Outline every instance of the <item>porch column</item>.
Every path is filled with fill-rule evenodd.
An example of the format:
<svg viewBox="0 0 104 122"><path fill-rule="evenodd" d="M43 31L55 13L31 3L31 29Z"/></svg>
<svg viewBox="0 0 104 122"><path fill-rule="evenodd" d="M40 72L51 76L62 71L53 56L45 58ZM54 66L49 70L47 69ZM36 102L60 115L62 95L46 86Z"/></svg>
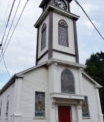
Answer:
<svg viewBox="0 0 104 122"><path fill-rule="evenodd" d="M82 122L82 108L80 104L77 106L77 110L78 122Z"/></svg>
<svg viewBox="0 0 104 122"><path fill-rule="evenodd" d="M58 122L58 106L57 105L53 105L51 106L50 107L50 115L49 122Z"/></svg>

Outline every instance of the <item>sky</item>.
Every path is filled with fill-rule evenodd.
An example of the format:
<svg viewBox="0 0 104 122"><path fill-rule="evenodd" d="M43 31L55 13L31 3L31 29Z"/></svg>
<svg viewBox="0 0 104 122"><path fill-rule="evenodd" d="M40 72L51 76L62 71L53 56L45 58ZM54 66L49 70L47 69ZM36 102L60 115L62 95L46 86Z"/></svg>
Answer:
<svg viewBox="0 0 104 122"><path fill-rule="evenodd" d="M7 67L10 74L10 77L8 74L4 66L3 61L0 64L0 88L2 88L5 83L9 80L12 75L19 72L31 67L35 65L36 49L36 43L37 31L34 27L34 25L37 20L42 12L41 8L39 8L39 3L40 5L41 0L29 0L21 19L12 38L4 56ZM85 64L85 60L89 58L91 54L102 51L104 52L104 42L95 30L91 24L77 4L73 1L71 4L71 12L76 14L80 16L79 20L77 21L78 41L80 60L80 64ZM102 34L103 36L104 34L104 0L78 0L83 7L86 11L94 23ZM11 5L13 1L14 0L0 0L0 42L3 35L4 30L7 19L8 13L10 10ZM22 1L15 19L13 26L14 27L23 7L26 1L27 0L22 0ZM14 12L19 1L20 0L16 0L15 6L13 10L13 11L7 31L10 27L11 21L13 17Z"/></svg>

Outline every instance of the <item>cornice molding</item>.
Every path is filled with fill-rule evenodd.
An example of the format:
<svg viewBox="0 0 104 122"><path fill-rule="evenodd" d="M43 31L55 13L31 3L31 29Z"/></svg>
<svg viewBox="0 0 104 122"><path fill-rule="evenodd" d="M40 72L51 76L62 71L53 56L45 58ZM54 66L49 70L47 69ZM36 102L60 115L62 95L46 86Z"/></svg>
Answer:
<svg viewBox="0 0 104 122"><path fill-rule="evenodd" d="M72 13L70 13L68 12L55 7L51 5L48 5L48 7L46 9L41 15L37 21L34 26L36 28L38 28L43 21L49 13L51 11L52 11L61 15L65 16L69 18L77 21L79 18L80 17Z"/></svg>

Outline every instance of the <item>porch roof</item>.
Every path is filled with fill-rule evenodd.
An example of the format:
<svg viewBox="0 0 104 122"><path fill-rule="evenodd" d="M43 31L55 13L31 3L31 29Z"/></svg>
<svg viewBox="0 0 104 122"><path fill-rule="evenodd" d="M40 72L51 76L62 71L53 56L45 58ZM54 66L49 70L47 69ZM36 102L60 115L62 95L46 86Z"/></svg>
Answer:
<svg viewBox="0 0 104 122"><path fill-rule="evenodd" d="M63 105L61 104L66 105L77 105L81 103L84 99L84 96L75 94L71 94L59 93L51 93L51 98L53 98L53 104L56 104L61 105L59 104Z"/></svg>

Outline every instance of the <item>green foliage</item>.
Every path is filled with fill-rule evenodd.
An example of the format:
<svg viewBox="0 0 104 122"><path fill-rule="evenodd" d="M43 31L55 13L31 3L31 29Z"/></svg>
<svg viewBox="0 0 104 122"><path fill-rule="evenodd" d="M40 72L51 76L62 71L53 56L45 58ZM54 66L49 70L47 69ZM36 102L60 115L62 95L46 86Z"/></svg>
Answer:
<svg viewBox="0 0 104 122"><path fill-rule="evenodd" d="M99 52L101 53L92 54L90 58L86 61L86 69L85 70L87 73L88 74L96 81L103 86L102 90L101 88L100 91L100 95L102 107L103 114L104 114L104 52Z"/></svg>

